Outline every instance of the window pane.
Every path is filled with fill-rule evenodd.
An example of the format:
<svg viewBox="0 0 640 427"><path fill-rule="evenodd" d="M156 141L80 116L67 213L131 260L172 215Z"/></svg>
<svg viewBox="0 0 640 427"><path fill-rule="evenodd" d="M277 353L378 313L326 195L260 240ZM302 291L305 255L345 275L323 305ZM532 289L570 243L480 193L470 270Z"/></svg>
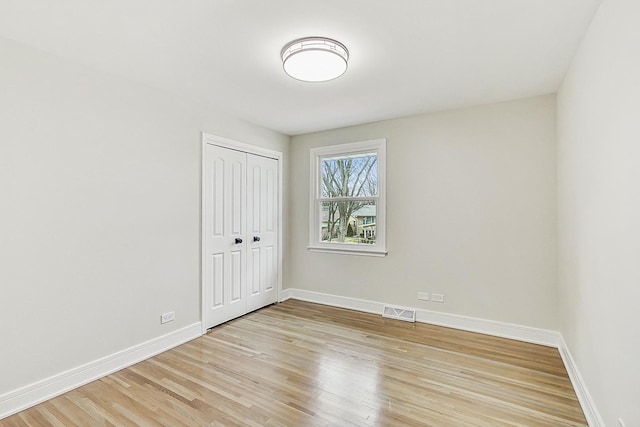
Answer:
<svg viewBox="0 0 640 427"><path fill-rule="evenodd" d="M321 215L321 232L320 241L325 242L356 244L374 244L376 240L376 208L375 201L371 200L365 201L352 201L326 202L320 203Z"/></svg>
<svg viewBox="0 0 640 427"><path fill-rule="evenodd" d="M321 191L322 197L365 197L378 195L377 158L377 153L368 153L364 154L351 155L329 158L323 158L321 161Z"/></svg>

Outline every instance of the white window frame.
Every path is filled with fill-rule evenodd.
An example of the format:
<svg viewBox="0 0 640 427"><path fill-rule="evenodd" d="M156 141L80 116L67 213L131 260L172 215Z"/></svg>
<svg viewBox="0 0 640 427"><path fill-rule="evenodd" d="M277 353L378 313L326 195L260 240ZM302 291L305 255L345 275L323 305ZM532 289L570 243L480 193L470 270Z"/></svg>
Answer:
<svg viewBox="0 0 640 427"><path fill-rule="evenodd" d="M382 257L387 254L386 241L386 139L380 139L312 148L310 152L310 183L309 236L309 242L308 251L319 252ZM375 152L377 156L378 176L378 197L365 197L376 201L376 242L370 245L333 242L321 242L321 215L319 207L321 200L321 162L322 158L346 155L350 155Z"/></svg>

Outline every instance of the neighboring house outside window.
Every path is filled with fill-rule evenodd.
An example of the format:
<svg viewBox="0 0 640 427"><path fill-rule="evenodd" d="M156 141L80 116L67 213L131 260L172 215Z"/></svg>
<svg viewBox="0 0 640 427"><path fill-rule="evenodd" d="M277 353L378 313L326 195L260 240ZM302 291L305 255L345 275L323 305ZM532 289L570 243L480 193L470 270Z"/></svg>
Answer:
<svg viewBox="0 0 640 427"><path fill-rule="evenodd" d="M371 244L375 242L376 236L376 205L368 205L362 207L353 213L351 222L352 226L353 234L359 238L361 242Z"/></svg>
<svg viewBox="0 0 640 427"><path fill-rule="evenodd" d="M311 152L310 203L310 250L341 253L382 256L386 255L385 236L385 205L386 139L314 148Z"/></svg>

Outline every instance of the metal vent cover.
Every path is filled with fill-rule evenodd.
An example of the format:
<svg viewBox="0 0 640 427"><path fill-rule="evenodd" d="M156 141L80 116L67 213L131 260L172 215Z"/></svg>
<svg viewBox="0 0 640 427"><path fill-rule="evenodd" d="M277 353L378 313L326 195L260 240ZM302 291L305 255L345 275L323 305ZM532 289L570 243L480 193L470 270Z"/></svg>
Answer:
<svg viewBox="0 0 640 427"><path fill-rule="evenodd" d="M416 312L414 309L405 308L401 307L396 307L388 305L384 305L382 315L384 317L389 318L411 322L415 322Z"/></svg>

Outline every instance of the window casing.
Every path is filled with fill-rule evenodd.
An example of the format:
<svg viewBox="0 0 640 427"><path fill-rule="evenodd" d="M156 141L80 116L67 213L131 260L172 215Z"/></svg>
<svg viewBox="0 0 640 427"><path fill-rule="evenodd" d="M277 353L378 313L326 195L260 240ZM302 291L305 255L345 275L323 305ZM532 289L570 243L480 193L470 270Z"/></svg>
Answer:
<svg viewBox="0 0 640 427"><path fill-rule="evenodd" d="M310 209L309 250L313 251L374 256L383 256L387 253L386 244L386 139L374 140L314 148L310 150Z"/></svg>

